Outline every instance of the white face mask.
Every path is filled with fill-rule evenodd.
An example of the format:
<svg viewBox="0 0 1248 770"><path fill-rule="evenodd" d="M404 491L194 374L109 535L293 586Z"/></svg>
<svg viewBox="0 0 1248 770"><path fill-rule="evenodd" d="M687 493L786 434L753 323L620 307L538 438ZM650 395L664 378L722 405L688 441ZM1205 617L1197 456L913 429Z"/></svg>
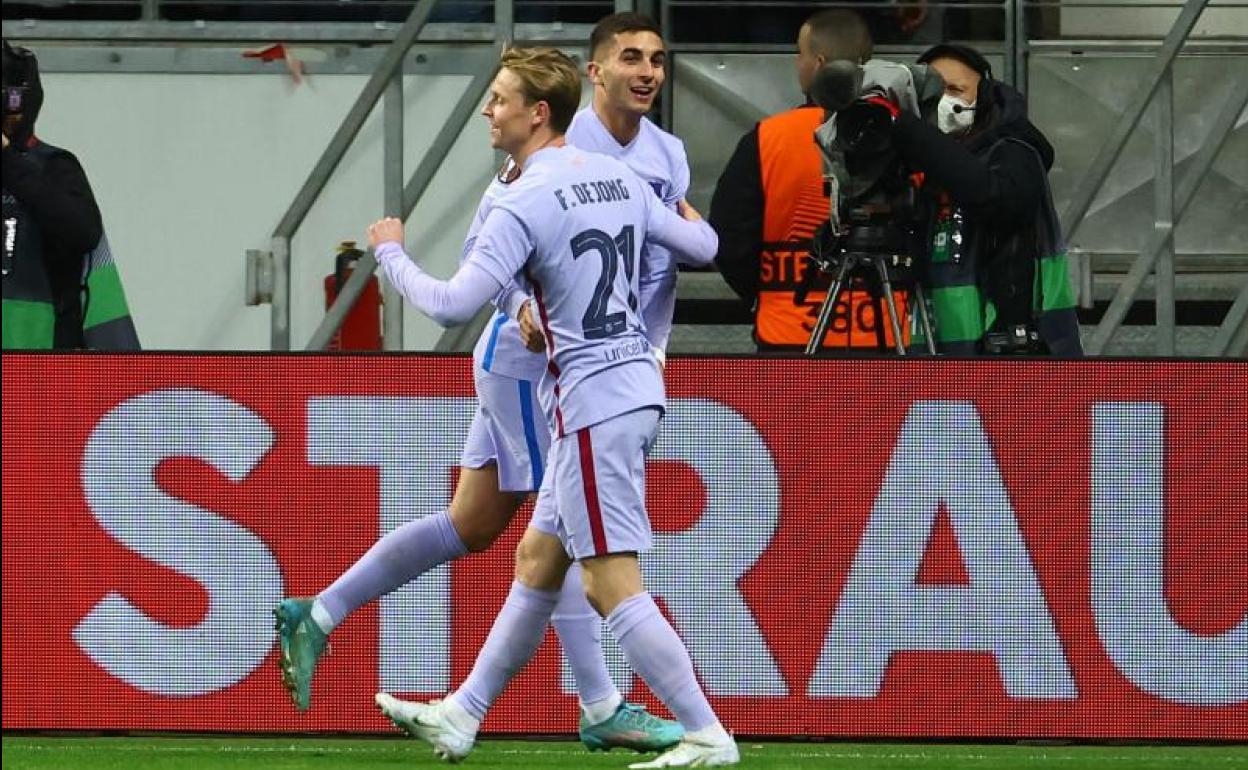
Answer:
<svg viewBox="0 0 1248 770"><path fill-rule="evenodd" d="M945 93L938 104L938 126L941 131L947 134L959 134L969 130L974 121L974 105L969 104L960 98Z"/></svg>

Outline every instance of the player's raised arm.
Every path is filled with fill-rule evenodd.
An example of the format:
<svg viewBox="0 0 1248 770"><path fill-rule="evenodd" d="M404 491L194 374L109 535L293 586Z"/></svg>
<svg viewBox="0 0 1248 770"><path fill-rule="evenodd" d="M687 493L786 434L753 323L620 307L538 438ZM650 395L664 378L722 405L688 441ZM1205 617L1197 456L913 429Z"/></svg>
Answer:
<svg viewBox="0 0 1248 770"><path fill-rule="evenodd" d="M672 251L679 263L694 266L706 266L712 262L718 249L718 236L691 205L682 200L678 205L681 213L678 215L657 202L647 206L647 241L656 243Z"/></svg>
<svg viewBox="0 0 1248 770"><path fill-rule="evenodd" d="M504 282L470 258L466 260L448 281L441 281L427 274L409 258L402 247L403 225L397 218L385 218L368 227L368 237L377 259L388 279L403 297L442 326L451 326L468 322L483 304L498 297L510 281Z"/></svg>

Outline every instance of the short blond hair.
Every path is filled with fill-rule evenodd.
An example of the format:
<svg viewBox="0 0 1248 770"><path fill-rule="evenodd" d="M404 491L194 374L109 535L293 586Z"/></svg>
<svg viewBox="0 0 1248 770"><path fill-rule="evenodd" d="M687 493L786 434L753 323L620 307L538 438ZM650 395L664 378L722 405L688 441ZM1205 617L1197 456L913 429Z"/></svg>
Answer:
<svg viewBox="0 0 1248 770"><path fill-rule="evenodd" d="M551 116L551 127L560 134L566 133L574 115L579 107L581 95L581 77L577 66L574 61L560 50L547 47L522 48L512 47L504 51L501 57L500 66L509 70L520 80L522 92L528 104L544 101L549 105Z"/></svg>

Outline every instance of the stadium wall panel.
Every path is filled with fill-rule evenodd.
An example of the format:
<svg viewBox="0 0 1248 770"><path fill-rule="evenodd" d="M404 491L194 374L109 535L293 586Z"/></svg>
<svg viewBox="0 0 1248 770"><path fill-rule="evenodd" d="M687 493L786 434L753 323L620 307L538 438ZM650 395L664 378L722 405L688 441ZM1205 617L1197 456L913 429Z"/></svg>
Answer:
<svg viewBox="0 0 1248 770"><path fill-rule="evenodd" d="M855 736L1248 739L1248 365L1241 362L858 360L676 358L668 365L669 411L649 465L648 496L657 545L643 560L649 586L691 650L699 676L726 724L740 734ZM414 698L437 698L464 678L510 583L511 561L528 509L492 549L444 567L352 615L335 633L315 679L311 711L297 713L280 687L271 609L284 595L310 595L329 584L386 530L448 504L460 446L474 408L470 361L464 357L261 355L6 355L3 359L3 729L385 732L390 728L370 704L378 688ZM561 733L575 730L576 696L552 635L491 713L483 729L501 733ZM658 707L609 642L608 663L628 697Z"/></svg>

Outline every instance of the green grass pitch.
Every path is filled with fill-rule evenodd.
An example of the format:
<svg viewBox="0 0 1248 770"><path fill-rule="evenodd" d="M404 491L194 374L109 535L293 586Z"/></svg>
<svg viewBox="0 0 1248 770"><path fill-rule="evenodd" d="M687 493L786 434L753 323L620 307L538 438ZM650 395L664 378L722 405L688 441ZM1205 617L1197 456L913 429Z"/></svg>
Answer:
<svg viewBox="0 0 1248 770"><path fill-rule="evenodd" d="M297 736L249 737L74 737L4 736L2 757L5 770L68 768L75 770L251 770L297 770L327 768L338 770L388 770L445 767L425 745L409 739L356 739ZM1248 770L1248 746L1100 746L915 743L766 742L740 741L743 769L767 770L820 768L858 770ZM643 756L629 752L589 753L579 743L568 741L484 740L462 766L466 770L505 768L520 770L623 768Z"/></svg>

